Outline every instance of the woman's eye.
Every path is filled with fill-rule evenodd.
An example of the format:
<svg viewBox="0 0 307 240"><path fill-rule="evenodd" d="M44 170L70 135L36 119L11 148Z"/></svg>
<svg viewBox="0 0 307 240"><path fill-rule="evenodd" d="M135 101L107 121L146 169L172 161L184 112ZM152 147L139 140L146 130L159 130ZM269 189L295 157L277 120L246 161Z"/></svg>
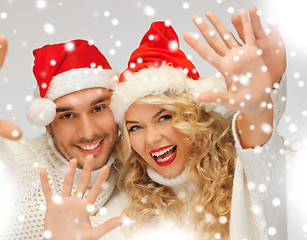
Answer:
<svg viewBox="0 0 307 240"><path fill-rule="evenodd" d="M69 119L73 117L75 115L71 114L67 114L63 115L59 118L64 119Z"/></svg>
<svg viewBox="0 0 307 240"><path fill-rule="evenodd" d="M128 132L133 132L138 130L142 127L136 125L131 127L128 129Z"/></svg>
<svg viewBox="0 0 307 240"><path fill-rule="evenodd" d="M93 112L99 112L103 110L105 108L102 106L96 106L93 110Z"/></svg>
<svg viewBox="0 0 307 240"><path fill-rule="evenodd" d="M173 117L170 115L163 115L165 116L161 116L159 119L159 121L165 121L170 119Z"/></svg>

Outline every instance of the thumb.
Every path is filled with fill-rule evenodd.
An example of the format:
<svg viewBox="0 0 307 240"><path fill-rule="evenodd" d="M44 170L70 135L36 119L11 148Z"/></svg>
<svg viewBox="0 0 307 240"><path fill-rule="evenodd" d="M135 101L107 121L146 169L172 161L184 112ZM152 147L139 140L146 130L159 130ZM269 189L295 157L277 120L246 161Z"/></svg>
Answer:
<svg viewBox="0 0 307 240"><path fill-rule="evenodd" d="M94 239L98 239L114 229L118 227L123 224L123 218L121 217L115 217L108 220L94 229Z"/></svg>
<svg viewBox="0 0 307 240"><path fill-rule="evenodd" d="M1 68L4 62L7 51L8 43L7 44L7 39L4 35L0 35L0 68Z"/></svg>
<svg viewBox="0 0 307 240"><path fill-rule="evenodd" d="M0 119L0 136L11 140L19 140L22 136L22 131L18 126L13 123L9 121L4 119Z"/></svg>
<svg viewBox="0 0 307 240"><path fill-rule="evenodd" d="M197 99L199 102L208 103L215 103L222 104L224 102L229 100L229 95L228 93L218 92L211 91L207 91L200 94Z"/></svg>

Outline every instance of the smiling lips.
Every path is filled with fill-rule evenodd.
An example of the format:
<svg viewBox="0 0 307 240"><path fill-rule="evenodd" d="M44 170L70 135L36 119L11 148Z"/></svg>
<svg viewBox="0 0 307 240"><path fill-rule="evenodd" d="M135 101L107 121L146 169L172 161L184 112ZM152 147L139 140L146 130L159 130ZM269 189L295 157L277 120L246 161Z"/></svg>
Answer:
<svg viewBox="0 0 307 240"><path fill-rule="evenodd" d="M102 148L103 144L103 140L101 140L95 143L83 145L77 145L75 146L79 149L78 150L85 154L95 154L99 152Z"/></svg>
<svg viewBox="0 0 307 240"><path fill-rule="evenodd" d="M153 151L151 151L149 152L151 156L154 160L159 166L165 166L170 164L175 160L177 152L177 146L175 145L168 145L170 146L166 146Z"/></svg>

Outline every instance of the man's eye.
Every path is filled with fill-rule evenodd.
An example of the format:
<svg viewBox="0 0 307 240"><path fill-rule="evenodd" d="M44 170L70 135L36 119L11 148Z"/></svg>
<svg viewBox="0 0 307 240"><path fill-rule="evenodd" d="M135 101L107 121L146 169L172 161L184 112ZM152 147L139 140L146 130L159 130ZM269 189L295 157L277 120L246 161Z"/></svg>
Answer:
<svg viewBox="0 0 307 240"><path fill-rule="evenodd" d="M105 108L102 106L96 106L93 110L93 112L99 112L103 110Z"/></svg>
<svg viewBox="0 0 307 240"><path fill-rule="evenodd" d="M142 128L141 127L136 125L131 127L128 129L128 132L133 132L138 130Z"/></svg>
<svg viewBox="0 0 307 240"><path fill-rule="evenodd" d="M161 116L159 119L159 121L165 121L170 119L173 117L170 115L163 115L165 116Z"/></svg>
<svg viewBox="0 0 307 240"><path fill-rule="evenodd" d="M73 117L75 115L71 114L67 114L63 115L59 118L62 119L69 119Z"/></svg>

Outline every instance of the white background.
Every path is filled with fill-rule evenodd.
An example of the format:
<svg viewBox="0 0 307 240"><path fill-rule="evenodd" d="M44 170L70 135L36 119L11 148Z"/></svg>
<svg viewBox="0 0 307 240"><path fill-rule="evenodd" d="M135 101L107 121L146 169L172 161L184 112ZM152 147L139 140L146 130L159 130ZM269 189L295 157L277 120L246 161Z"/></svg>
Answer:
<svg viewBox="0 0 307 240"><path fill-rule="evenodd" d="M241 8L247 8L255 4L262 12L261 18L265 29L273 13L279 16L282 34L286 43L287 53L288 98L286 111L280 123L279 128L280 135L284 137L286 144L290 145L296 152L288 156L288 203L289 239L307 239L307 193L307 165L306 161L307 135L307 84L306 80L307 74L307 33L306 0L277 1L271 0L149 0L65 0L61 1L53 0L0 0L0 33L6 35L9 40L9 50L5 64L0 73L0 116L15 122L23 129L25 137L35 137L40 135L45 129L32 126L25 117L25 110L32 96L35 81L32 71L33 56L31 51L46 44L59 43L79 38L93 40L96 46L104 53L112 67L119 72L125 69L131 52L138 46L142 37L149 27L151 22L157 20L170 20L180 39L181 49L192 56L192 61L203 77L212 74L217 71L198 56L182 39L182 32L198 32L192 21L191 17L196 14L203 16L204 12L210 10L217 14L231 31L235 31L230 22L230 16Z"/></svg>

